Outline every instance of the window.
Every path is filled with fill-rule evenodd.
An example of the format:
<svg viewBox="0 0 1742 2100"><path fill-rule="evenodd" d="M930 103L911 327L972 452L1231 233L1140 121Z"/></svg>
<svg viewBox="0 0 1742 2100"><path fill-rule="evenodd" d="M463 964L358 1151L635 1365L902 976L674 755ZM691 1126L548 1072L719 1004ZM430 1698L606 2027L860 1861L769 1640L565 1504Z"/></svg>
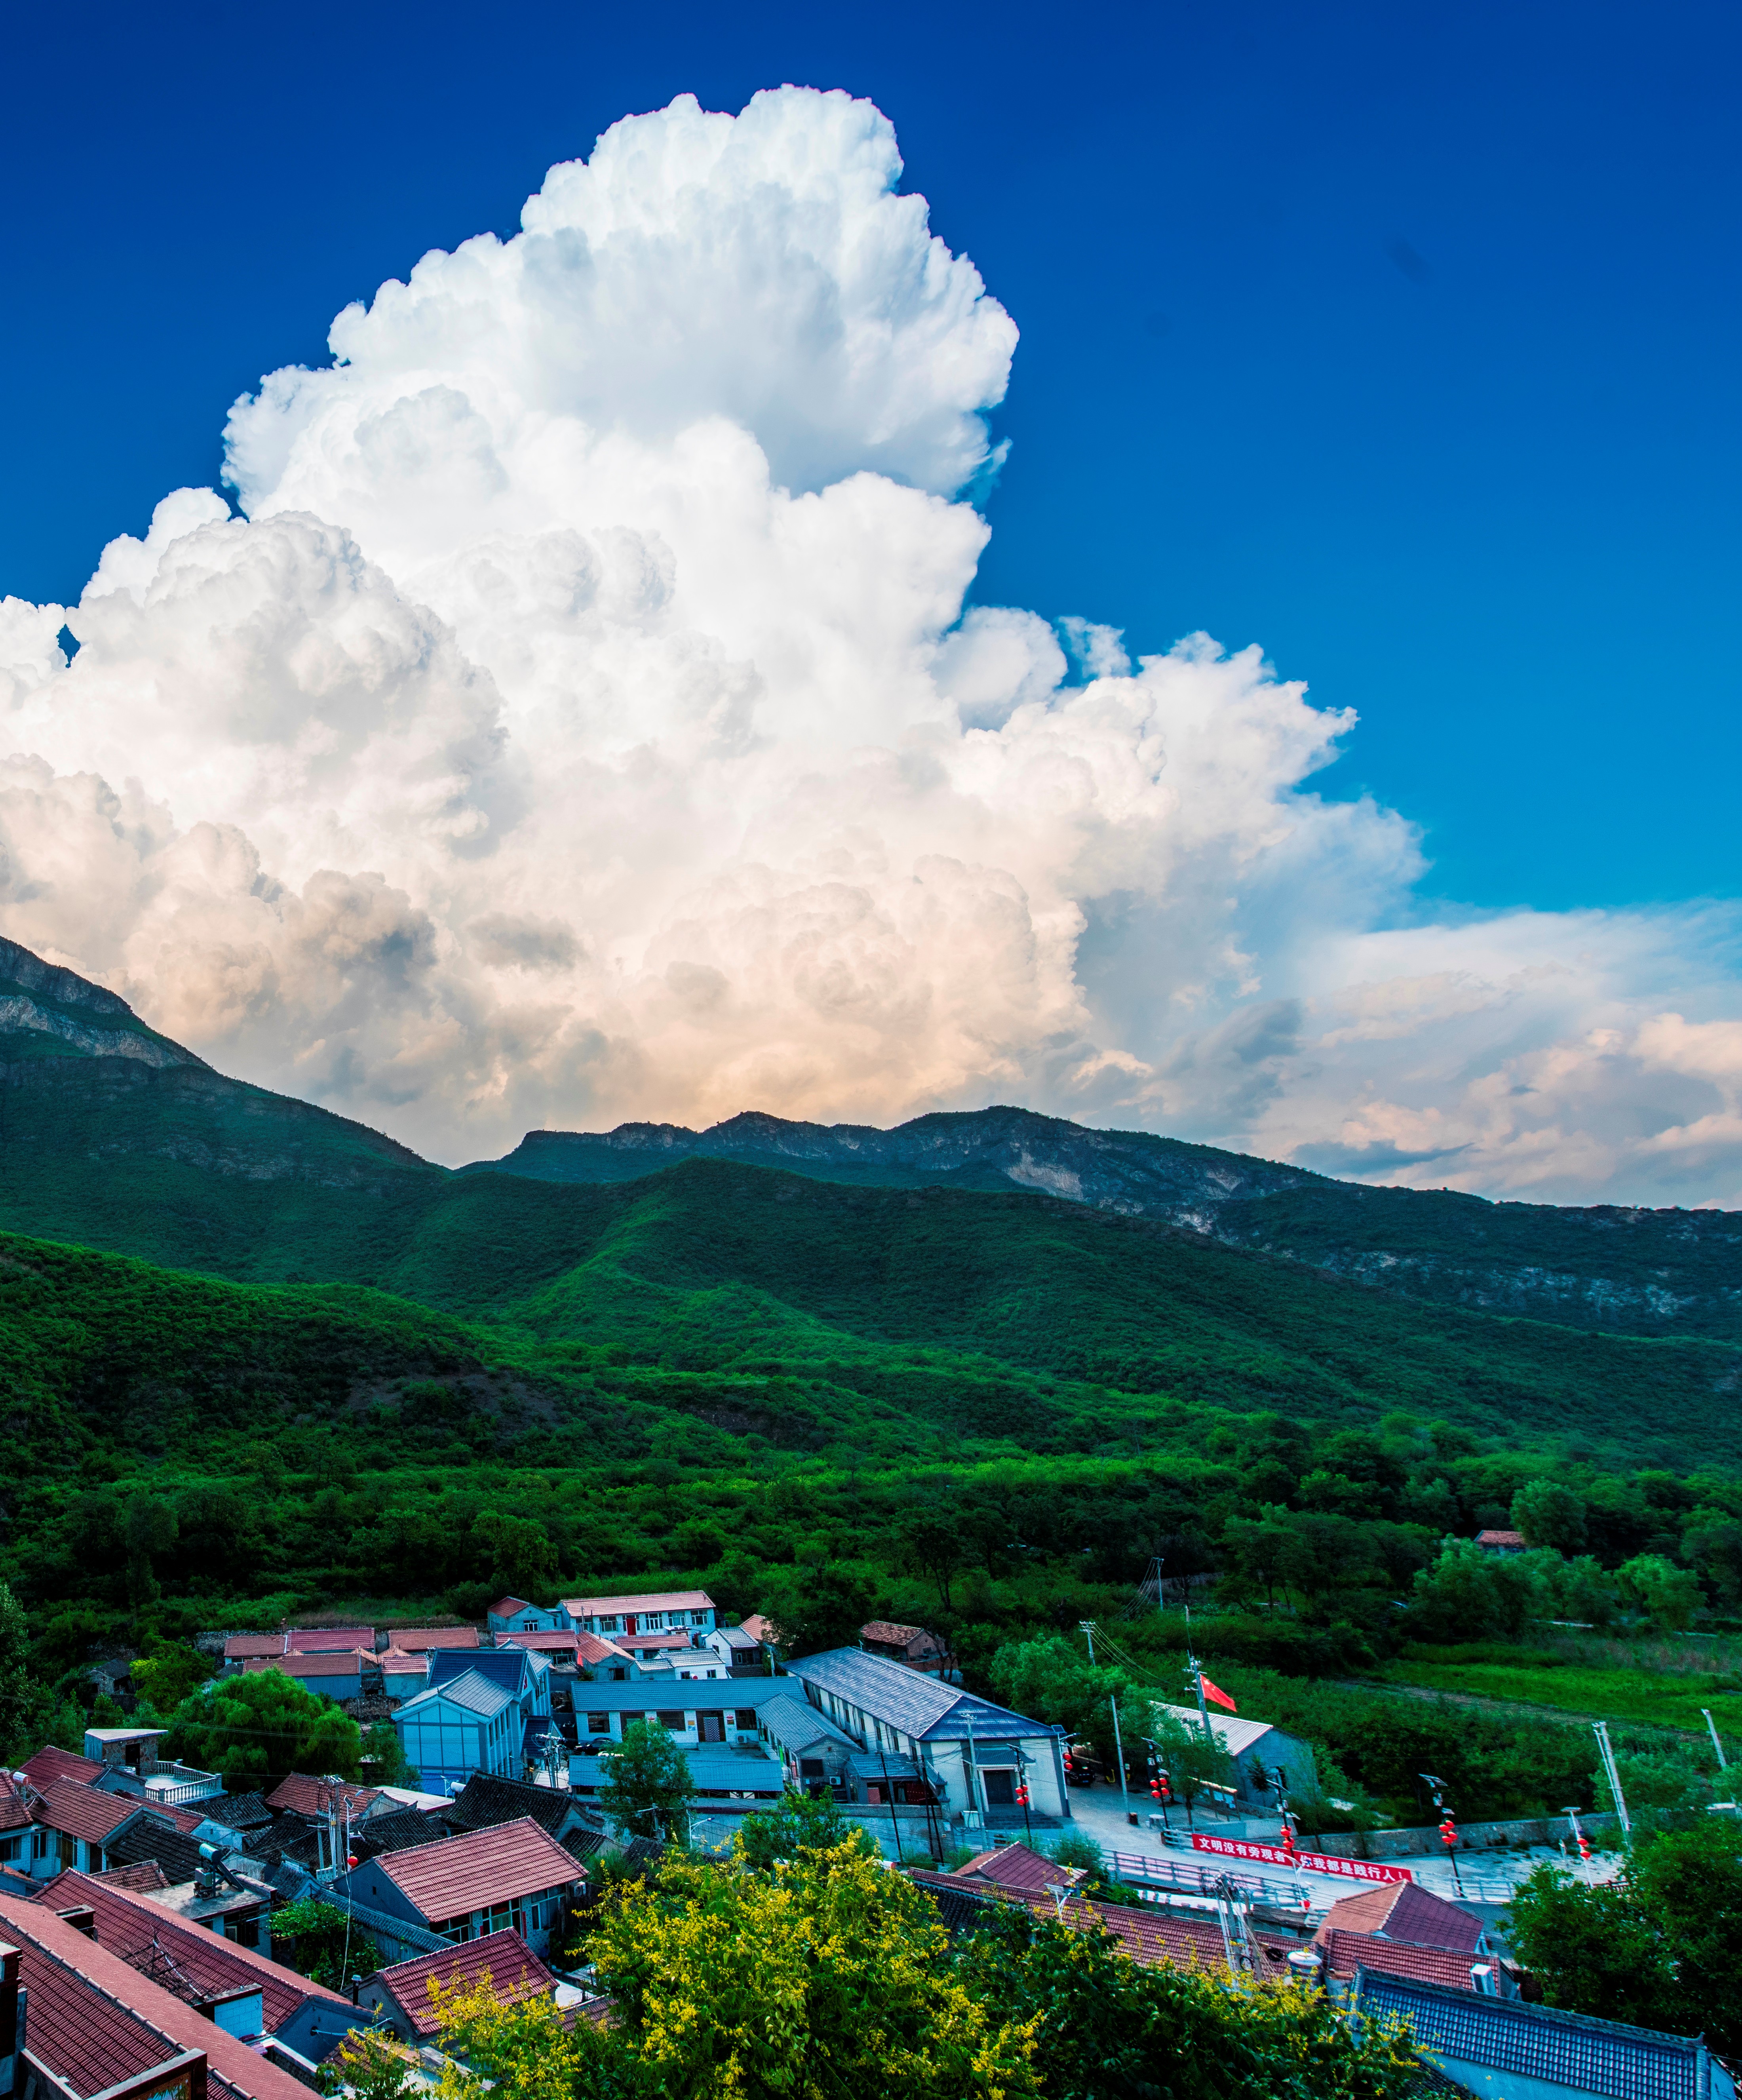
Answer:
<svg viewBox="0 0 1742 2100"><path fill-rule="evenodd" d="M620 1717L621 1729L625 1732L631 1725L646 1721L646 1716L644 1712L624 1711Z"/></svg>
<svg viewBox="0 0 1742 2100"><path fill-rule="evenodd" d="M708 1621L708 1613L704 1611L699 1610L691 1612L690 1617L692 1625L698 1626L706 1626Z"/></svg>
<svg viewBox="0 0 1742 2100"><path fill-rule="evenodd" d="M598 1736L608 1735L610 1732L610 1716L608 1713L589 1713L587 1716L587 1724L589 1734Z"/></svg>
<svg viewBox="0 0 1742 2100"><path fill-rule="evenodd" d="M489 1933L509 1929L511 1917L511 1906L507 1904L490 1905L485 1928Z"/></svg>
<svg viewBox="0 0 1742 2100"><path fill-rule="evenodd" d="M660 1725L674 1732L682 1732L686 1727L686 1714L681 1710L663 1710L657 1713L656 1718Z"/></svg>

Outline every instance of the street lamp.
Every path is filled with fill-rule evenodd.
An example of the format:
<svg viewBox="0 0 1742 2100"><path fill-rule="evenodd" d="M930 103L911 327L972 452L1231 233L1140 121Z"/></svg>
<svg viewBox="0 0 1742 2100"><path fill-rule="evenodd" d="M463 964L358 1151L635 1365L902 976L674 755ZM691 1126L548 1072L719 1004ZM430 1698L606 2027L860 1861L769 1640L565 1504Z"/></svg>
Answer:
<svg viewBox="0 0 1742 2100"><path fill-rule="evenodd" d="M1458 1834L1453 1813L1444 1806L1444 1792L1447 1783L1437 1776L1423 1772L1418 1775L1430 1788L1436 1812L1443 1817L1439 1826L1439 1833L1446 1847L1452 1868L1456 1890L1460 1899L1464 1895L1456 1851Z"/></svg>

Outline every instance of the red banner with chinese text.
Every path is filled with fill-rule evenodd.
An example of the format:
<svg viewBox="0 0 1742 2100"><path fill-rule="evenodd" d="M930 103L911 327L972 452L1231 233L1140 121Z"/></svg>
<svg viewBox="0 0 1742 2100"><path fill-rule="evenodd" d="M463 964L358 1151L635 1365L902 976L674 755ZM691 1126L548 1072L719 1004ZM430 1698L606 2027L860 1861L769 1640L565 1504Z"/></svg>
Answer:
<svg viewBox="0 0 1742 2100"><path fill-rule="evenodd" d="M1194 1851L1255 1862L1293 1868L1355 1879L1384 1883L1406 1882L1413 1878L1408 1868L1298 1851L1290 1853L1276 1845L1194 1833L1191 1840Z"/></svg>

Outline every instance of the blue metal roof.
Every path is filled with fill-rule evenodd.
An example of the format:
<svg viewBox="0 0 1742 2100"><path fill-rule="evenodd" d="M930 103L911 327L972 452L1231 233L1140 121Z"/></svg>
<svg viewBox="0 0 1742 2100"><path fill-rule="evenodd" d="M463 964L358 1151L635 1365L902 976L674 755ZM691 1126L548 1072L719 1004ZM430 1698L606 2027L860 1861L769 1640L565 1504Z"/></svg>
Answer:
<svg viewBox="0 0 1742 2100"><path fill-rule="evenodd" d="M790 1675L846 1701L910 1737L924 1740L968 1739L970 1716L975 1736L982 1740L1054 1735L1054 1729L913 1670L854 1648L840 1648L792 1661L787 1665Z"/></svg>
<svg viewBox="0 0 1742 2100"><path fill-rule="evenodd" d="M431 1654L429 1681L432 1687L440 1686L470 1671L486 1677L516 1697L533 1681L536 1667L527 1651L515 1649L500 1650L435 1650Z"/></svg>
<svg viewBox="0 0 1742 2100"><path fill-rule="evenodd" d="M1700 2045L1691 2038L1661 2033L1515 2000L1505 2000L1361 1968L1357 1972L1355 2009L1362 2018L1409 2021L1418 2046L1451 2062L1561 2086L1607 2100L1702 2100Z"/></svg>
<svg viewBox="0 0 1742 2100"><path fill-rule="evenodd" d="M684 1749L695 1785L700 1790L725 1790L781 1795L786 1785L783 1767L766 1757L711 1748Z"/></svg>
<svg viewBox="0 0 1742 2100"><path fill-rule="evenodd" d="M786 1748L794 1751L819 1740L830 1739L851 1749L858 1747L802 1696L789 1692L783 1696L770 1700L756 1710L759 1724Z"/></svg>
<svg viewBox="0 0 1742 2100"><path fill-rule="evenodd" d="M396 1722L408 1715L419 1713L434 1701L445 1701L483 1718L492 1718L517 1702L513 1695L499 1684L489 1682L482 1673L469 1670L439 1685L433 1685L399 1707L393 1718Z"/></svg>

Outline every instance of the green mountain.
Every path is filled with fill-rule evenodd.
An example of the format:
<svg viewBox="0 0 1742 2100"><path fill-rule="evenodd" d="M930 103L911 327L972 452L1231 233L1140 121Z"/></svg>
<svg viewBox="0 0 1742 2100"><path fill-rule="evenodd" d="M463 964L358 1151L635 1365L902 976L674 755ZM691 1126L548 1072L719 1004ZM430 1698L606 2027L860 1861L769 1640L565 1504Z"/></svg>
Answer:
<svg viewBox="0 0 1742 2100"><path fill-rule="evenodd" d="M981 1440L1038 1449L1093 1449L1180 1405L1368 1423L1395 1410L1677 1465L1742 1456L1742 1349L1724 1332L1639 1335L1495 1315L1367 1287L1295 1246L1359 1211L1376 1238L1387 1216L1537 1221L1577 1237L1590 1215L1537 1209L1362 1189L1162 1139L1092 1132L1011 1110L923 1119L889 1134L739 1118L702 1141L640 1126L594 1140L535 1134L512 1159L553 1171L446 1171L356 1123L227 1079L144 1026L121 1000L9 945L0 954L0 1229L260 1286L365 1286L396 1302L395 1356L426 1309L456 1322L440 1347L537 1379L572 1353L712 1378L814 1376L864 1396L884 1380L893 1405ZM86 1262L67 1312L132 1361L126 1295L99 1312L78 1302L104 1271ZM1691 1255L1720 1277L1732 1219L1717 1218ZM288 1301L254 1295L225 1316L271 1327ZM804 1436L857 1433L831 1401ZM1189 1208L1210 1184L1222 1190L1211 1229ZM1714 1280L1704 1300L1713 1330L1728 1283ZM159 1354L180 1321L179 1315L149 1331ZM62 1369L60 1389L79 1392L84 1373ZM153 1304L180 1303L161 1277Z"/></svg>

